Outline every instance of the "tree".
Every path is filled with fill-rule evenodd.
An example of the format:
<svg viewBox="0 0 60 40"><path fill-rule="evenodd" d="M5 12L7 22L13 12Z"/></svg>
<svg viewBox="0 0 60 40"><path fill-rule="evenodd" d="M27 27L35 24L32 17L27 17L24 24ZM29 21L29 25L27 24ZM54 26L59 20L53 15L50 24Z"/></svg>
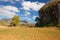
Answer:
<svg viewBox="0 0 60 40"><path fill-rule="evenodd" d="M40 25L40 18L38 17L37 16L35 20L36 22L35 26L39 27Z"/></svg>
<svg viewBox="0 0 60 40"><path fill-rule="evenodd" d="M20 17L15 15L12 19L11 24L10 22L10 26L15 26L19 25L20 21L19 18Z"/></svg>

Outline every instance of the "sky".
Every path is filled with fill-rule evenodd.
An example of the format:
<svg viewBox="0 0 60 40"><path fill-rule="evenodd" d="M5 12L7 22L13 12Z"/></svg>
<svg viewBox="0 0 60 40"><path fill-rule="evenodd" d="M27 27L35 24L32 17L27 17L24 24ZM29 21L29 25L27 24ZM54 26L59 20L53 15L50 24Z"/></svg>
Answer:
<svg viewBox="0 0 60 40"><path fill-rule="evenodd" d="M39 17L38 12L46 3L50 1L51 0L0 0L0 19L7 18L12 18L16 15L20 17L20 20L25 20L32 23L35 23L35 18L38 17Z"/></svg>

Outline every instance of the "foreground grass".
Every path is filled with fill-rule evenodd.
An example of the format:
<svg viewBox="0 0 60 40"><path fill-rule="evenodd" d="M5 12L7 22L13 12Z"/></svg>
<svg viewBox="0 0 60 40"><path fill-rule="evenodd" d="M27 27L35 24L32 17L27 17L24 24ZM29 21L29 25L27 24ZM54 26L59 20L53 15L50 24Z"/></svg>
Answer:
<svg viewBox="0 0 60 40"><path fill-rule="evenodd" d="M18 27L13 27L11 28L0 28L0 40L60 40L60 30L53 29L45 28L30 28Z"/></svg>

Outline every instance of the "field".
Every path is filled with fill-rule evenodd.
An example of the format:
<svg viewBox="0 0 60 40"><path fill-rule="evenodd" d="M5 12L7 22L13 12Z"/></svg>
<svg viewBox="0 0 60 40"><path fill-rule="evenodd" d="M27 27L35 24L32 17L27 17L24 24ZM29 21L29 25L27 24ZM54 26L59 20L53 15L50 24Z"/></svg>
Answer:
<svg viewBox="0 0 60 40"><path fill-rule="evenodd" d="M51 28L34 28L22 27L8 27L10 28L6 27L7 28L3 27L5 28L1 27L0 30L0 40L60 40L60 30L58 30Z"/></svg>

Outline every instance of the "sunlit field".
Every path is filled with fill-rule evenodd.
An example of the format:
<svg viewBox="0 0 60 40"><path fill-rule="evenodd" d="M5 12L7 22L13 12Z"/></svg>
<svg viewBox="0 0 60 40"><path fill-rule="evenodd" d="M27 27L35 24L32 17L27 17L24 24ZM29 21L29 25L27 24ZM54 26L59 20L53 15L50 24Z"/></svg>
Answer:
<svg viewBox="0 0 60 40"><path fill-rule="evenodd" d="M34 28L22 27L8 27L10 28L6 27L2 27L1 25L0 32L0 40L60 40L60 30L58 30L54 28Z"/></svg>

